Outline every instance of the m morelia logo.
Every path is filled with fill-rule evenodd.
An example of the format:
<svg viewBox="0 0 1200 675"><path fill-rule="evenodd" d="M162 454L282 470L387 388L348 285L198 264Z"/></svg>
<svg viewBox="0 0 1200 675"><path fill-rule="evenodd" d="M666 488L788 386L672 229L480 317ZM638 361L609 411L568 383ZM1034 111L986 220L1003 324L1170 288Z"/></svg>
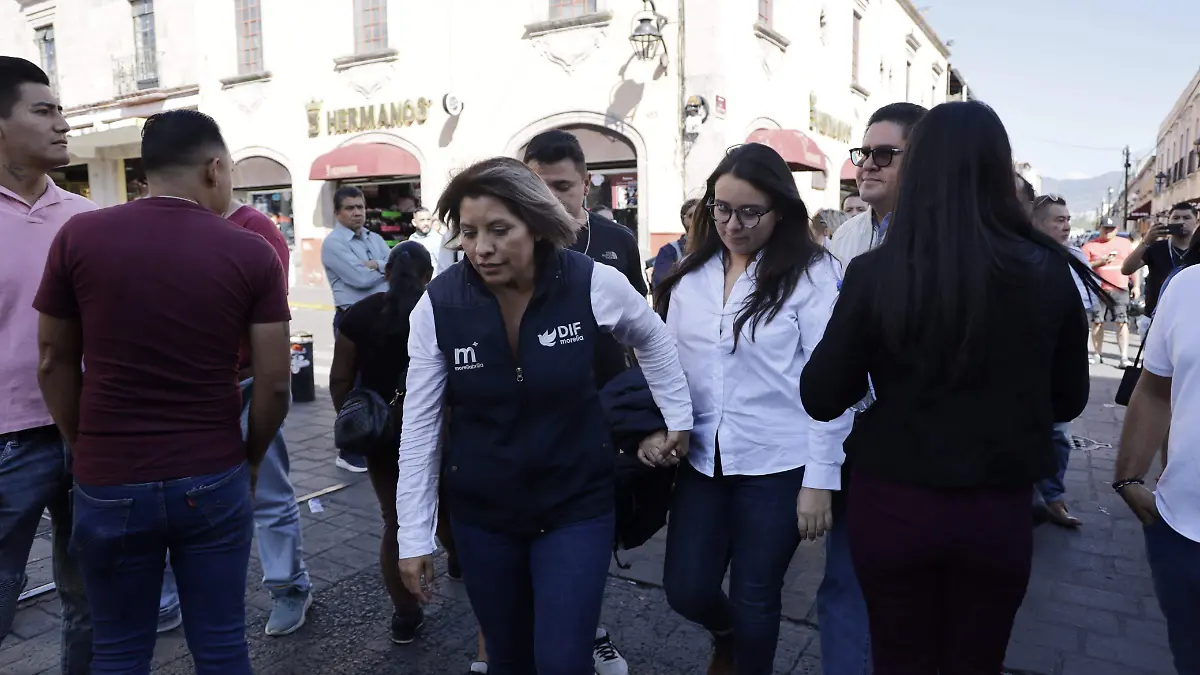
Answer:
<svg viewBox="0 0 1200 675"><path fill-rule="evenodd" d="M538 335L538 338L541 345L547 347L552 347L556 345L568 344L582 341L586 338L582 334L581 324L579 321L571 324L560 326L555 329L552 329Z"/></svg>
<svg viewBox="0 0 1200 675"><path fill-rule="evenodd" d="M475 348L479 344L476 342L469 347L459 348L454 348L454 371L461 371L482 368L484 364L478 363Z"/></svg>

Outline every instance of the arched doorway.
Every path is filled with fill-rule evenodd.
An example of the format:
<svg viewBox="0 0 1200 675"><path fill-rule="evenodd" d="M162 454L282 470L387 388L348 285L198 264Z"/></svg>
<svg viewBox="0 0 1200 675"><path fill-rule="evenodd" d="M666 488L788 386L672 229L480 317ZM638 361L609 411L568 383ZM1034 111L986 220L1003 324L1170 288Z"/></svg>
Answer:
<svg viewBox="0 0 1200 675"><path fill-rule="evenodd" d="M631 126L623 122L614 122L600 113L574 112L551 116L530 125L513 137L506 149L506 155L521 158L530 139L542 132L553 129L568 131L578 138L583 149L592 180L586 206L592 210L603 206L613 210L615 220L629 228L636 235L643 254L650 248L646 144L640 134Z"/></svg>
<svg viewBox="0 0 1200 675"><path fill-rule="evenodd" d="M290 171L284 164L272 158L261 155L247 155L235 162L233 169L233 179L234 199L254 207L272 220L284 235L290 248L295 247L295 233L293 215L293 187Z"/></svg>

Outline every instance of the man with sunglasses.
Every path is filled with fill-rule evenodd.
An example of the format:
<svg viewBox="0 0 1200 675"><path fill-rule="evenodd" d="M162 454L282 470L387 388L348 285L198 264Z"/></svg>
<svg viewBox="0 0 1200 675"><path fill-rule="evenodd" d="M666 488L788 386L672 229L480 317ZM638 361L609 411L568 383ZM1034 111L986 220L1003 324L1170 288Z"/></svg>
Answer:
<svg viewBox="0 0 1200 675"><path fill-rule="evenodd" d="M1037 488L1045 503L1047 518L1053 523L1062 527L1075 528L1081 526L1081 521L1069 513L1064 500L1065 491L1064 476L1068 466L1070 453L1073 446L1068 423L1055 423L1052 433L1052 441L1056 452L1057 470L1055 475L1038 483ZM1033 226L1065 247L1076 257L1086 263L1086 255L1079 249L1067 244L1070 234L1070 213L1065 199L1057 195L1041 195L1031 201ZM1091 312L1096 300L1076 275L1075 282L1086 310Z"/></svg>
<svg viewBox="0 0 1200 675"><path fill-rule="evenodd" d="M909 103L894 103L877 110L869 120L862 147L850 150L851 161L857 168L856 176L860 197L871 208L848 221L838 229L830 243L829 249L844 265L848 265L851 260L881 243L886 233L890 214L894 211L899 189L900 169L903 153L909 133L927 111L924 107Z"/></svg>
<svg viewBox="0 0 1200 675"><path fill-rule="evenodd" d="M911 131L927 112L926 108L910 103L894 103L877 110L869 120L862 147L851 150L851 161L858 167L856 175L860 198L871 208L842 224L832 236L828 248L844 267L854 258L879 245L883 240L898 196L902 155ZM835 493L832 504L834 525L826 537L826 563L823 579L817 593L818 619L821 626L822 671L831 675L868 675L871 671L870 658L870 635L865 602L851 560L845 520L848 494L844 489ZM850 483L845 478L851 468L850 461L843 463L843 487Z"/></svg>

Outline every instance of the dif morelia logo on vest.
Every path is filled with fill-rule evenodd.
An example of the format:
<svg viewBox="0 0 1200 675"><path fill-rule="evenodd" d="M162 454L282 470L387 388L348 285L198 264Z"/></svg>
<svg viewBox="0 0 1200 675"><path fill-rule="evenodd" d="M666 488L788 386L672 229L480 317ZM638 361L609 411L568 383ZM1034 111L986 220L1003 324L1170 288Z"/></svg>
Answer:
<svg viewBox="0 0 1200 675"><path fill-rule="evenodd" d="M571 324L560 326L542 333L538 337L541 345L547 347L552 347L556 345L568 344L582 341L586 338L582 333L581 322L575 322Z"/></svg>

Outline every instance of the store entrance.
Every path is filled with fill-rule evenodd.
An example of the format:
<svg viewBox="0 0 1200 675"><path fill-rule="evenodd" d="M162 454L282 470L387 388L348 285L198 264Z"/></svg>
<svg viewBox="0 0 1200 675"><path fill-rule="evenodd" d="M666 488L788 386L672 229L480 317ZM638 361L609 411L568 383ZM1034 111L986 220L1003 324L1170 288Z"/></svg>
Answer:
<svg viewBox="0 0 1200 675"><path fill-rule="evenodd" d="M50 171L48 175L59 188L91 200L91 193L88 166L84 164L76 164Z"/></svg>
<svg viewBox="0 0 1200 675"><path fill-rule="evenodd" d="M414 213L421 205L420 177L412 176L392 177L340 182L338 186L357 186L364 194L366 206L366 226L369 230L380 234L390 246L406 240L416 231L412 223Z"/></svg>

